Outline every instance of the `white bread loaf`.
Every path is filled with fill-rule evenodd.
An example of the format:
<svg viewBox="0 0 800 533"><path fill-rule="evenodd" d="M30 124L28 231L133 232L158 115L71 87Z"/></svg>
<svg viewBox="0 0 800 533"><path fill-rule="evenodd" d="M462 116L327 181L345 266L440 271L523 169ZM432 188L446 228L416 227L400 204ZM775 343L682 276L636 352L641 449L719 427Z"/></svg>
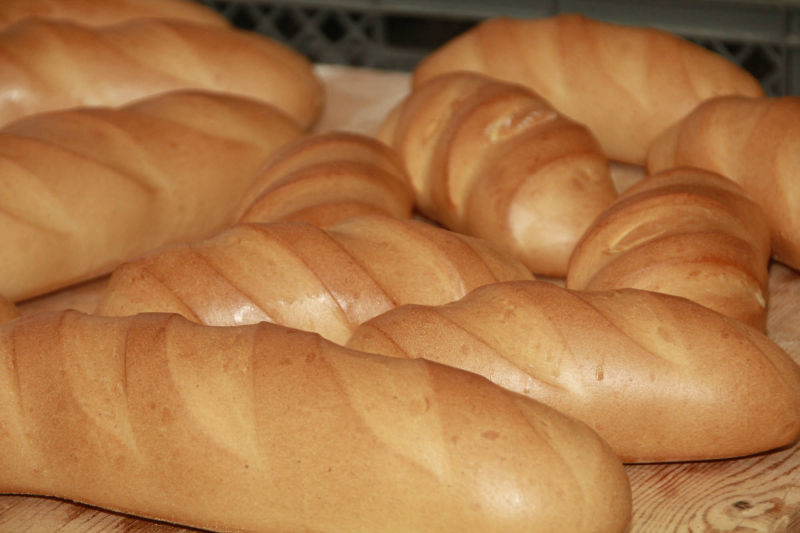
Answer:
<svg viewBox="0 0 800 533"><path fill-rule="evenodd" d="M787 353L757 330L681 297L634 289L610 291L572 291L544 281L519 281L482 286L458 301L439 307L411 305L399 307L362 324L346 345L351 348L398 357L428 359L478 373L504 387L533 398L587 423L597 431L625 462L691 461L734 457L758 453L791 444L800 437L800 368Z"/></svg>
<svg viewBox="0 0 800 533"><path fill-rule="evenodd" d="M230 325L266 321L315 332L332 341L344 343L359 324L398 305L409 303L440 304L456 300L478 286L499 281L533 278L530 272L520 263L498 252L487 243L414 220L403 220L381 215L364 215L323 229L304 223L238 224L206 240L178 244L121 265L113 272L96 312L102 315L115 316L157 311L176 313L200 323L214 325Z"/></svg>
<svg viewBox="0 0 800 533"><path fill-rule="evenodd" d="M703 100L723 94L762 96L763 91L757 80L745 70L721 56L687 40L658 29L608 23L572 13L539 19L498 18L487 20L445 44L422 61L414 71L414 84L418 85L441 73L456 70L475 71L529 87L551 103L558 111L588 127L597 138L609 158L631 164L643 165L649 145L662 131L680 119Z"/></svg>
<svg viewBox="0 0 800 533"><path fill-rule="evenodd" d="M79 106L116 106L157 93L182 89L200 89L227 92L268 102L284 110L305 128L316 122L323 105L322 85L309 60L297 52L265 36L241 30L165 19L134 19L114 26L92 27L69 21L29 19L0 31L0 125L32 113Z"/></svg>
<svg viewBox="0 0 800 533"><path fill-rule="evenodd" d="M205 237L233 222L245 193L265 159L280 146L303 135L300 127L281 111L263 102L215 93L184 91L155 96L119 109L87 108L39 114L16 122L0 130L0 243L5 251L0 267L0 293L15 301L37 295L109 272L119 263L168 243Z"/></svg>
<svg viewBox="0 0 800 533"><path fill-rule="evenodd" d="M135 18L167 18L184 20L190 22L225 27L231 25L222 15L194 0L15 0L3 0L0 4L0 28L9 26L21 20L33 17L71 20L84 24L101 26L111 25Z"/></svg>
<svg viewBox="0 0 800 533"><path fill-rule="evenodd" d="M540 97L526 88L473 73L451 73L432 79L418 87L389 113L378 136L396 150L404 161L417 198L417 207L423 214L450 229L486 239L527 265L535 274L564 277L570 254L585 229L616 197L608 162L591 133L583 126L565 118Z"/></svg>
<svg viewBox="0 0 800 533"><path fill-rule="evenodd" d="M606 444L583 424L531 400L504 390L475 375L429 362L392 359L347 350L311 334L267 324L224 328L195 325L175 315L149 314L123 318L103 318L64 312L27 317L0 327L0 492L55 496L121 512L222 532L455 532L624 532L630 518L631 496L625 470Z"/></svg>
<svg viewBox="0 0 800 533"><path fill-rule="evenodd" d="M786 96L779 98L720 97L705 102L654 142L648 155L648 168L652 173L676 166L689 165L719 173L737 182L765 211L772 234L773 258L800 271L800 182L797 178L797 170L800 166L800 96Z"/></svg>
<svg viewBox="0 0 800 533"><path fill-rule="evenodd" d="M401 218L410 218L413 212L414 196L402 162L393 150L374 138L363 134L341 131L330 131L303 137L277 151L266 163L243 201L246 209L238 219L247 222L297 221L322 226L329 226L348 218L364 214L385 214Z"/></svg>
<svg viewBox="0 0 800 533"><path fill-rule="evenodd" d="M631 187L589 227L571 256L566 282L566 288L581 290L601 290L632 288L655 291L684 297L765 331L768 293L768 268L770 256L770 234L764 212L736 183L716 173L689 167L679 167L648 176Z"/></svg>

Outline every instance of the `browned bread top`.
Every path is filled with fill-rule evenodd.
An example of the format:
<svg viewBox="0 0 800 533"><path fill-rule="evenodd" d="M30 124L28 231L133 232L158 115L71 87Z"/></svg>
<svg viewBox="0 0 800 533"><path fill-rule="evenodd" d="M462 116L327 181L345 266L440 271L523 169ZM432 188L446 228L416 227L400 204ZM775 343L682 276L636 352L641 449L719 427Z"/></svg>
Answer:
<svg viewBox="0 0 800 533"><path fill-rule="evenodd" d="M330 340L344 344L359 323L404 303L442 304L459 298L475 287L504 280L533 278L524 265L497 251L485 241L445 230L420 221L396 219L385 215L364 215L323 229L304 223L237 224L205 240L178 244L120 265L112 274L96 313L108 315L126 315L149 311L172 312L204 324L227 325L267 321L315 332Z"/></svg>
<svg viewBox="0 0 800 533"><path fill-rule="evenodd" d="M566 283L567 288L583 290L602 290L624 288L638 288L682 296L764 331L768 293L768 269L770 254L770 234L764 211L735 182L715 173L691 167L678 167L648 176L624 192L614 204L597 218L587 230L571 256Z"/></svg>
<svg viewBox="0 0 800 533"><path fill-rule="evenodd" d="M219 531L418 532L624 532L631 516L631 495L625 470L606 444L584 425L537 402L506 391L473 374L424 361L405 361L352 351L322 340L319 336L263 323L249 326L212 327L193 324L176 315L149 314L120 318L104 318L65 312L28 317L0 327L0 428L0 491L56 496L142 516Z"/></svg>
<svg viewBox="0 0 800 533"><path fill-rule="evenodd" d="M259 173L243 202L244 211L239 220L247 222L273 222L282 220L304 222L322 226L329 226L352 217L364 214L385 214L403 218L411 218L414 207L414 196L404 165L394 150L368 135L344 131L329 131L306 136L290 143L271 156Z"/></svg>
<svg viewBox="0 0 800 533"><path fill-rule="evenodd" d="M217 93L185 91L157 95L120 109L86 108L39 114L15 122L0 131L0 242L4 252L0 293L15 301L44 293L109 271L116 265L159 246L182 240L204 237L231 223L260 165L275 149L303 134L302 129L283 112L264 102Z"/></svg>
<svg viewBox="0 0 800 533"><path fill-rule="evenodd" d="M482 286L458 301L442 306L402 306L368 321L356 330L347 346L357 349L399 357L428 359L476 372L511 390L528 395L587 423L602 435L625 462L645 462L704 460L752 454L791 444L800 436L800 368L786 352L757 330L681 297L634 289L607 291L571 291L543 281L518 281Z"/></svg>
<svg viewBox="0 0 800 533"><path fill-rule="evenodd" d="M102 26L114 24L135 18L170 18L223 27L229 26L229 22L220 14L194 0L3 0L0 4L0 27L8 26L26 18L35 17L71 20L85 24Z"/></svg>
<svg viewBox="0 0 800 533"><path fill-rule="evenodd" d="M241 30L163 19L135 19L111 26L92 27L69 21L30 19L14 25L0 32L0 113L0 125L33 113L84 105L99 106L119 106L134 100L165 91L184 89L200 89L227 92L268 102L282 109L306 128L314 123L322 109L324 95L321 82L317 77L309 60L297 52L265 36Z"/></svg>
<svg viewBox="0 0 800 533"><path fill-rule="evenodd" d="M408 171L420 211L450 229L486 239L521 261L537 274L564 277L570 253L585 229L616 197L608 162L596 140L586 128L561 114L539 95L525 87L468 71L440 75L416 87L384 120L379 136L401 155Z"/></svg>
<svg viewBox="0 0 800 533"><path fill-rule="evenodd" d="M712 99L701 104L681 121L662 134L651 146L647 164L651 173L677 166L689 165L719 173L737 182L763 209L772 233L773 257L796 270L800 270L800 182L797 178L797 170L800 166L800 96L786 96L778 98L754 98L727 96Z"/></svg>
<svg viewBox="0 0 800 533"><path fill-rule="evenodd" d="M456 70L472 70L528 86L540 94L562 113L589 127L611 159L639 165L644 163L648 147L656 136L681 118L703 100L724 94L763 95L763 91L757 80L745 70L721 56L687 40L661 30L608 23L573 13L538 19L493 18L457 37L423 60L414 72L414 83L419 84L442 72Z"/></svg>

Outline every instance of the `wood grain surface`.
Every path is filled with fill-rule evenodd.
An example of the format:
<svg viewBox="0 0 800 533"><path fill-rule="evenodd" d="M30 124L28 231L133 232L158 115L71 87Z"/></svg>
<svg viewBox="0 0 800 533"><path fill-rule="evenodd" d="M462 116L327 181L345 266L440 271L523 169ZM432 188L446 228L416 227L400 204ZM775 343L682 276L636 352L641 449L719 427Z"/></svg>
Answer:
<svg viewBox="0 0 800 533"><path fill-rule="evenodd" d="M715 532L800 533L800 443L789 448L736 460L626 466L633 490L634 508L630 533ZM9 495L0 497L0 533L175 533L200 531L119 514L56 499ZM406 75L337 67L321 66L320 73L329 83L329 112L321 120L319 129L346 129L370 133L381 116L405 91ZM773 264L770 270L770 293L767 334L800 363L800 274L779 264ZM106 282L102 279L21 304L24 315L50 309L72 308L91 313ZM358 109L349 114L348 107ZM625 172L623 180L631 177Z"/></svg>

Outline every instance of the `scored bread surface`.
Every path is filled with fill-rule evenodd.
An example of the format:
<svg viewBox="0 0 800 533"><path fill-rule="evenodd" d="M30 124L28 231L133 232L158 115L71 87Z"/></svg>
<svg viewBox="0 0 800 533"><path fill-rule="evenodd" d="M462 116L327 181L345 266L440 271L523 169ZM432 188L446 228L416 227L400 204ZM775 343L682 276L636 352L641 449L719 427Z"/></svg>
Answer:
<svg viewBox="0 0 800 533"><path fill-rule="evenodd" d="M119 109L87 108L39 114L16 122L0 131L0 245L10 253L4 254L0 293L15 301L46 293L108 272L120 263L172 242L206 237L231 223L261 163L276 149L303 134L302 129L284 113L269 104L230 95L182 90L155 96Z"/></svg>
<svg viewBox="0 0 800 533"><path fill-rule="evenodd" d="M127 513L220 531L421 532L477 531L623 532L630 518L631 493L623 466L604 442L586 426L536 402L508 392L475 375L433 363L392 359L345 349L311 334L268 324L228 327L200 326L175 315L151 314L119 318L101 318L70 312L34 315L0 327L0 426L0 491L55 496Z"/></svg>
<svg viewBox="0 0 800 533"><path fill-rule="evenodd" d="M582 290L602 290L628 288L651 290L684 297L764 331L766 326L770 248L770 235L764 212L737 184L721 175L699 169L681 167L651 175L632 186L588 228L571 257L566 280L566 288Z"/></svg>
<svg viewBox="0 0 800 533"><path fill-rule="evenodd" d="M199 89L224 92L268 102L283 110L306 129L313 125L321 112L324 98L322 84L308 59L292 49L265 36L237 29L197 24L176 20L139 18L109 26L93 27L70 21L50 19L27 19L0 32L0 94L8 95L0 100L0 125L30 114L79 106L120 106L131 101L167 91L186 89Z"/></svg>
<svg viewBox="0 0 800 533"><path fill-rule="evenodd" d="M358 324L403 303L441 304L458 299L475 287L504 280L531 279L532 275L522 264L500 253L483 241L438 228L421 221L396 219L385 215L356 217L325 229L302 223L238 224L209 239L176 245L122 265L113 272L97 310L97 314L118 316L150 311L175 312L200 323L222 325L250 323L263 320L316 332L333 341L344 343Z"/></svg>
<svg viewBox="0 0 800 533"><path fill-rule="evenodd" d="M800 435L800 368L785 351L757 330L686 299L639 289L622 289L611 291L572 291L544 281L515 281L482 286L458 301L441 306L406 305L390 311L360 325L346 345L355 349L398 357L428 359L475 372L510 390L533 397L592 426L626 462L688 461L727 458L763 452L793 443Z"/></svg>

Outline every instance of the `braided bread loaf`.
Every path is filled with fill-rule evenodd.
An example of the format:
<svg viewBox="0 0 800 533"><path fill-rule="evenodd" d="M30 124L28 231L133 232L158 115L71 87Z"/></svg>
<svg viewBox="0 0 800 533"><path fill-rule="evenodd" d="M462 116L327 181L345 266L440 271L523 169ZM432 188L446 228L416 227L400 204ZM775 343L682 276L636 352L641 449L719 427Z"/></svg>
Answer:
<svg viewBox="0 0 800 533"><path fill-rule="evenodd" d="M737 184L720 175L699 169L683 167L648 176L623 193L618 200L593 223L579 242L571 258L566 281L567 288L582 290L605 290L623 288L637 288L682 296L762 330L766 327L766 303L768 296L768 267L770 255L770 236L764 213Z"/></svg>
<svg viewBox="0 0 800 533"><path fill-rule="evenodd" d="M701 460L747 455L791 444L800 436L800 367L781 348L755 329L680 297L633 289L597 292L568 290L544 281L517 281L482 286L458 301L439 307L408 305L389 311L361 325L346 344L350 348L397 357L423 358L475 372L504 387L536 399L589 424L611 445L624 462L649 462Z"/></svg>
<svg viewBox="0 0 800 533"><path fill-rule="evenodd" d="M0 491L56 496L114 510L217 531L418 532L515 532L519 531L624 532L630 519L631 495L626 474L611 450L586 426L536 402L508 392L475 375L429 362L397 360L354 352L324 341L315 335L268 324L218 328L193 324L175 315L152 314L110 319L63 312L27 317L0 327Z"/></svg>
<svg viewBox="0 0 800 533"><path fill-rule="evenodd" d="M250 184L265 159L280 146L303 135L300 127L282 112L263 102L215 93L178 92L155 96L120 109L98 108L54 112L30 116L0 130L0 244L5 252L0 271L0 293L15 301L40 294L108 272L119 263L162 245L182 240L203 238L231 223Z"/></svg>
<svg viewBox="0 0 800 533"><path fill-rule="evenodd" d="M404 160L417 198L417 207L425 215L450 229L486 239L521 261L538 275L565 276L570 253L585 229L616 197L608 162L594 138L584 127L563 117L541 98L527 89L472 73L454 73L437 77L418 87L389 114L378 135L399 153Z"/></svg>

